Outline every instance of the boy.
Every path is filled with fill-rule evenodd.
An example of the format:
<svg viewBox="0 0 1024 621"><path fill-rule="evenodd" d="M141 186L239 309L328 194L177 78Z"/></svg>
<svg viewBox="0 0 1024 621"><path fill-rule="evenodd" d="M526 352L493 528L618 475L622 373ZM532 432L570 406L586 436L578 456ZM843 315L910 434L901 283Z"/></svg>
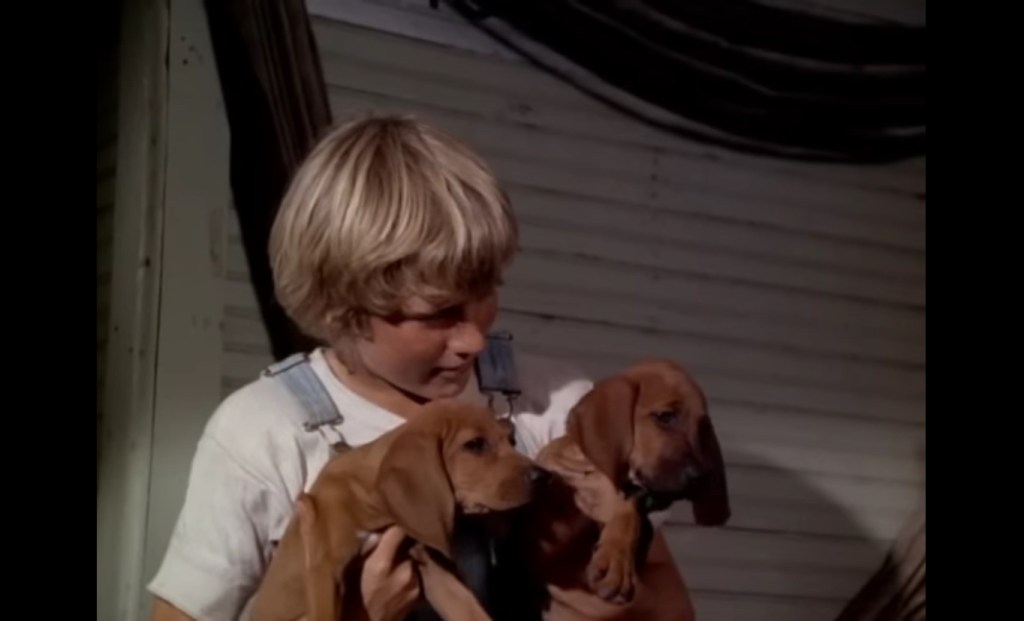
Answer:
<svg viewBox="0 0 1024 621"><path fill-rule="evenodd" d="M357 446L371 441L415 415L424 402L449 396L486 403L474 380L474 360L484 347L498 310L497 286L517 250L518 230L507 199L487 165L464 144L433 127L408 118L374 117L340 127L324 138L299 169L284 199L271 234L270 251L278 301L301 329L326 344L303 358L288 362L229 396L212 416L197 447L185 502L162 565L149 588L156 598L153 619L237 619L244 610L289 519L298 494L309 487L337 444ZM519 353L516 359L521 395L511 416L520 449L533 458L544 444L563 433L568 411L592 384L567 365ZM370 620L403 620L419 597L419 585L411 561L396 552L404 534L397 528L386 531L366 558L360 587ZM651 552L652 568L644 576L674 619L692 615L686 590L659 535ZM587 593L553 593L559 604L552 618L653 618L643 596L627 608L608 606ZM311 405L291 391L279 373L304 373L304 386L320 401Z"/></svg>

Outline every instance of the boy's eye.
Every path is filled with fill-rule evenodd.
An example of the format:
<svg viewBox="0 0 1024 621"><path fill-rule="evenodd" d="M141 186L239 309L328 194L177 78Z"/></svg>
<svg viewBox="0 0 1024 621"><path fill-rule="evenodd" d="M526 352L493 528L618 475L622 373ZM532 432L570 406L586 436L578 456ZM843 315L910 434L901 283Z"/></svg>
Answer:
<svg viewBox="0 0 1024 621"><path fill-rule="evenodd" d="M463 305L453 305L437 311L429 316L429 319L455 319L460 318L463 313Z"/></svg>
<svg viewBox="0 0 1024 621"><path fill-rule="evenodd" d="M428 314L413 317L414 320L432 324L448 324L457 322L462 320L464 316L464 305L453 305Z"/></svg>

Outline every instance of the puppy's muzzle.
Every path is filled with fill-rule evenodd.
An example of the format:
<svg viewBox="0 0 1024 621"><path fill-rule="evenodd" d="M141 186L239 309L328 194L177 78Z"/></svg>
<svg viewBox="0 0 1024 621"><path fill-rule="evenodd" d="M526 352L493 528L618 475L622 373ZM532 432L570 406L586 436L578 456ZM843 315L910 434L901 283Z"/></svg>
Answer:
<svg viewBox="0 0 1024 621"><path fill-rule="evenodd" d="M674 474L657 476L650 476L640 471L632 470L629 474L630 492L649 495L671 501L689 498L695 489L706 476L707 471L692 462L680 469L676 470Z"/></svg>

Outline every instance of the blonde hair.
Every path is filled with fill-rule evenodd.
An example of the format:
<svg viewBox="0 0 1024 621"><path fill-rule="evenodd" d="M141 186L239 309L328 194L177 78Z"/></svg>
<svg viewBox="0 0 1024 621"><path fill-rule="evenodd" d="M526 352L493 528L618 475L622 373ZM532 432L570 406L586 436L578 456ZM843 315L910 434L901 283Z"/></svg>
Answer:
<svg viewBox="0 0 1024 621"><path fill-rule="evenodd" d="M330 343L340 336L363 332L367 316L388 316L400 311L405 300L418 295L433 303L444 303L453 297L484 294L499 283L502 273L519 247L517 226L507 198L489 167L466 145L438 129L407 116L374 116L339 126L318 144L296 173L280 207L270 235L270 257L278 301L303 332Z"/></svg>

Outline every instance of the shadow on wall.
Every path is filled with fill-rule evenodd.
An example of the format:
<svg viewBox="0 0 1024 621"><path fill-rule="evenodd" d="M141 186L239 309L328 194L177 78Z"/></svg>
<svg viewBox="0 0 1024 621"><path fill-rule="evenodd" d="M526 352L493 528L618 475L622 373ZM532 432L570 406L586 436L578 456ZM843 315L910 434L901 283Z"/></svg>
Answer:
<svg viewBox="0 0 1024 621"><path fill-rule="evenodd" d="M914 504L914 484L885 482L805 473L779 467L751 453L724 445L733 518L724 529L695 527L688 502L675 505L665 533L693 598L699 621L832 621L878 569L890 545L879 532L892 537L900 530ZM876 501L865 506L865 497Z"/></svg>

